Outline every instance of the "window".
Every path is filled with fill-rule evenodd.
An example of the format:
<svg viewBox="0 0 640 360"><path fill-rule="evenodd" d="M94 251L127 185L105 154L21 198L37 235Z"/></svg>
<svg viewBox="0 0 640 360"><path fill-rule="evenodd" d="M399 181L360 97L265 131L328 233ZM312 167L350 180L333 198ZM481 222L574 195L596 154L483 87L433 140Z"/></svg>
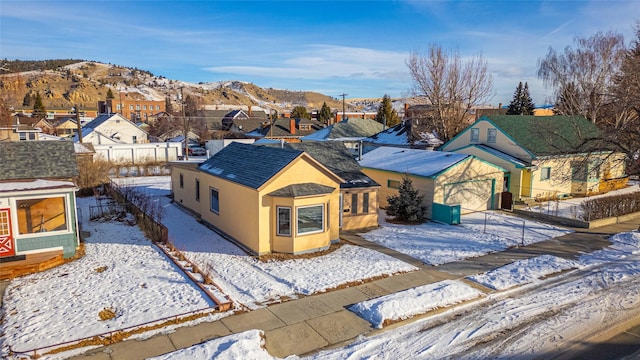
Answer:
<svg viewBox="0 0 640 360"><path fill-rule="evenodd" d="M497 130L492 128L493 129L488 129L487 138L487 143L496 143L497 134Z"/></svg>
<svg viewBox="0 0 640 360"><path fill-rule="evenodd" d="M19 135L19 140L22 141L26 141L27 139L26 133L22 132L20 132Z"/></svg>
<svg viewBox="0 0 640 360"><path fill-rule="evenodd" d="M63 197L54 197L52 198L40 198L21 200L16 201L19 234L29 234L54 231L68 230L66 213L65 200Z"/></svg>
<svg viewBox="0 0 640 360"><path fill-rule="evenodd" d="M135 144L137 143L137 136L133 135L135 136L132 136L132 143Z"/></svg>
<svg viewBox="0 0 640 360"><path fill-rule="evenodd" d="M219 215L219 194L218 190L214 188L210 188L210 210L215 213Z"/></svg>
<svg viewBox="0 0 640 360"><path fill-rule="evenodd" d="M388 188L399 189L401 184L401 182L396 180L388 180L387 182L387 186Z"/></svg>
<svg viewBox="0 0 640 360"><path fill-rule="evenodd" d="M291 236L291 207L277 207L277 235L282 236Z"/></svg>
<svg viewBox="0 0 640 360"><path fill-rule="evenodd" d="M549 180L551 175L551 168L549 167L544 167L542 168L541 169L541 180Z"/></svg>
<svg viewBox="0 0 640 360"><path fill-rule="evenodd" d="M117 104L116 107L117 110L121 110L121 105L119 104Z"/></svg>
<svg viewBox="0 0 640 360"><path fill-rule="evenodd" d="M184 178L182 173L180 173L179 176L179 184L180 188L184 188Z"/></svg>
<svg viewBox="0 0 640 360"><path fill-rule="evenodd" d="M130 105L129 108L131 110L133 110L134 109L133 105Z"/></svg>
<svg viewBox="0 0 640 360"><path fill-rule="evenodd" d="M363 213L365 214L369 213L369 193L364 193L363 196Z"/></svg>
<svg viewBox="0 0 640 360"><path fill-rule="evenodd" d="M198 201L200 200L200 181L199 179L195 179L195 200Z"/></svg>
<svg viewBox="0 0 640 360"><path fill-rule="evenodd" d="M160 105L156 105L156 110L160 110Z"/></svg>
<svg viewBox="0 0 640 360"><path fill-rule="evenodd" d="M147 105L143 105L142 110L147 110Z"/></svg>
<svg viewBox="0 0 640 360"><path fill-rule="evenodd" d="M477 128L472 128L470 132L470 137L471 135L470 141L473 143L477 143L479 140L479 129Z"/></svg>
<svg viewBox="0 0 640 360"><path fill-rule="evenodd" d="M136 106L136 110L140 110L140 106L138 103Z"/></svg>
<svg viewBox="0 0 640 360"><path fill-rule="evenodd" d="M312 205L314 206L297 207L297 234L299 235L312 233L319 232L323 231L324 226L324 205Z"/></svg>
<svg viewBox="0 0 640 360"><path fill-rule="evenodd" d="M352 197L351 212L352 215L356 215L357 214L358 202L358 195L359 194L355 193L350 197Z"/></svg>

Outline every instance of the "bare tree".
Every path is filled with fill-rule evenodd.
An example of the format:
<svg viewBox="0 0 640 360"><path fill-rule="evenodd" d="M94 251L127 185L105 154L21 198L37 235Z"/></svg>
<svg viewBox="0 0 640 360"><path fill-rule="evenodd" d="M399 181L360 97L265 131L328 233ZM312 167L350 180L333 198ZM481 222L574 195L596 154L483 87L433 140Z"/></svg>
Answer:
<svg viewBox="0 0 640 360"><path fill-rule="evenodd" d="M550 47L547 54L538 61L538 77L542 79L545 85L554 88L556 100L556 112L562 115L581 115L595 123L605 121L613 114L606 114L607 105L611 100L610 94L614 76L620 67L625 54L624 38L621 34L613 32L603 33L599 32L588 38L577 36L574 40L576 48L566 47L562 54Z"/></svg>
<svg viewBox="0 0 640 360"><path fill-rule="evenodd" d="M412 52L406 62L412 78L414 95L424 98L432 110L427 121L431 121L432 130L436 131L441 139L445 141L449 140L468 125L468 115L472 107L488 100L493 93L493 83L491 75L487 72L487 63L480 54L467 60L463 60L457 51L445 50L439 45L433 44L426 53L416 51Z"/></svg>

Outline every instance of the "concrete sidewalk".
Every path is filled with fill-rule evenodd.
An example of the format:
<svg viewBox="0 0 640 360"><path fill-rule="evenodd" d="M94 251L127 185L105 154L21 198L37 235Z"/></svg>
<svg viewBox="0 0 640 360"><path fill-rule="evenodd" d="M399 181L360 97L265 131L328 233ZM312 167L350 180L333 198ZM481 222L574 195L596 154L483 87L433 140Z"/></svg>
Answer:
<svg viewBox="0 0 640 360"><path fill-rule="evenodd" d="M611 225L590 231L580 231L557 238L526 246L434 267L406 255L367 241L356 235L343 235L343 240L374 249L419 267L418 271L397 275L342 289L289 301L253 311L227 317L215 322L180 328L170 334L158 335L142 341L130 340L92 350L74 359L107 359L116 360L143 359L180 349L218 337L253 329L259 329L265 331L266 347L270 354L277 357L285 357L292 354L303 355L325 348L344 345L358 336L369 333L373 330L370 324L345 308L349 305L396 292L449 279L460 279L466 276L490 270L518 260L546 254L569 258L600 249L610 244L606 239L610 234L638 229L640 218L626 223Z"/></svg>

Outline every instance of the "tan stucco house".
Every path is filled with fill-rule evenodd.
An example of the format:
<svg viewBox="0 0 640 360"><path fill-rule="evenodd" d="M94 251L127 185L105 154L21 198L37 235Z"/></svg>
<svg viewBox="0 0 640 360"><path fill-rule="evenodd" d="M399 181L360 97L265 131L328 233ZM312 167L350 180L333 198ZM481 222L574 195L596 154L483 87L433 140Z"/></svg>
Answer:
<svg viewBox="0 0 640 360"><path fill-rule="evenodd" d="M451 140L442 146L441 150L472 155L505 168L504 187L513 194L514 200L541 199L552 199L572 195L586 195L606 191L626 184L624 154L611 152L598 141L599 129L585 118L576 116L546 116L497 115L499 116L483 116Z"/></svg>
<svg viewBox="0 0 640 360"><path fill-rule="evenodd" d="M173 163L171 173L174 201L189 209L217 231L254 254L283 253L297 254L322 250L339 240L339 215L340 185L344 180L304 152L299 150L258 146L238 143L232 143L201 164Z"/></svg>
<svg viewBox="0 0 640 360"><path fill-rule="evenodd" d="M365 154L359 162L363 172L381 185L379 192L379 203L382 208L387 208L387 196L394 196L399 194L398 190L404 176L408 176L412 180L413 186L424 197L423 202L427 209L426 218L432 218L432 207L434 203L447 205L460 205L461 214L497 208L500 194L503 190L502 181L505 169L470 155L438 151L389 147L380 147Z"/></svg>

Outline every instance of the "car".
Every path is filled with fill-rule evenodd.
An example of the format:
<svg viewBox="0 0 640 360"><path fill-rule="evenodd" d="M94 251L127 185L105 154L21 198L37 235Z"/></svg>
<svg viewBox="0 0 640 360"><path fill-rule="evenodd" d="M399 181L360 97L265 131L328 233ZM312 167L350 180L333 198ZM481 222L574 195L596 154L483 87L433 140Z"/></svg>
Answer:
<svg viewBox="0 0 640 360"><path fill-rule="evenodd" d="M206 150L202 147L194 144L190 144L188 147L188 155L191 156L206 156Z"/></svg>

